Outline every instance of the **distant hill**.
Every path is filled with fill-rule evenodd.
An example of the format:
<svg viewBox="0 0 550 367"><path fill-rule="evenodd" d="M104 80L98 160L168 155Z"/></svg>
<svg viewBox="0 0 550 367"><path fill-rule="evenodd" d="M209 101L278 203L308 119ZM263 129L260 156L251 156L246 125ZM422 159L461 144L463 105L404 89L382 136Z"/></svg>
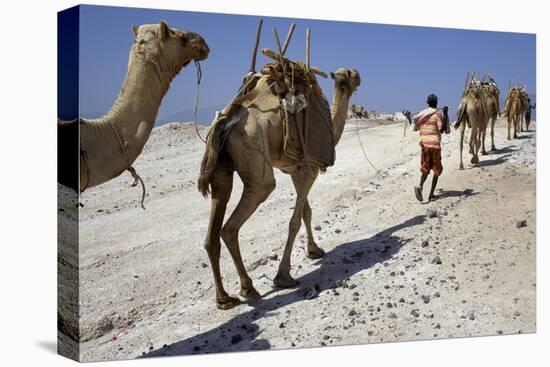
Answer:
<svg viewBox="0 0 550 367"><path fill-rule="evenodd" d="M162 125L166 123L180 121L178 122L189 121L193 121L194 117L194 111L189 109L185 109L167 115L163 115L158 117L156 123L157 126ZM222 106L218 107L208 106L210 107L199 107L197 114L197 121L200 125L209 126L213 120L215 116L216 111L222 109Z"/></svg>

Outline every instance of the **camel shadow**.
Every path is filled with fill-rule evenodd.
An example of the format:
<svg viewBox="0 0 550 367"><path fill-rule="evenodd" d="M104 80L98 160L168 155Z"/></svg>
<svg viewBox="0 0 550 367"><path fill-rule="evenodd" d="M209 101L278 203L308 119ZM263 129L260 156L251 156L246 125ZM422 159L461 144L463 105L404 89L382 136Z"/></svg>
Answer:
<svg viewBox="0 0 550 367"><path fill-rule="evenodd" d="M533 135L519 135L514 139L532 139L533 137ZM520 134L525 134L525 132L523 132Z"/></svg>
<svg viewBox="0 0 550 367"><path fill-rule="evenodd" d="M426 215L418 215L402 223L386 229L368 238L343 244L326 253L324 257L314 264L320 266L316 269L298 278L299 284L297 288L289 293L280 293L280 289L275 289L264 294L262 298L251 305L253 308L236 316L220 325L210 330L163 347L143 354L140 358L163 356L174 356L178 355L212 353L269 349L271 345L268 339L260 338L262 331L254 322L260 319L272 317L279 315L278 309L299 302L308 302L305 294L316 289L320 292L332 290L342 287L348 287L347 282L351 276L375 265L391 259L406 244L413 239L393 235L397 231L424 223ZM285 336L284 323L287 319L287 315L281 315L280 322L281 336ZM265 298L273 294L272 298ZM361 285L356 285L359 290Z"/></svg>
<svg viewBox="0 0 550 367"><path fill-rule="evenodd" d="M496 150L494 151L489 151L489 155L498 155L511 153L516 151L518 149L513 149L517 146L513 145L510 145Z"/></svg>
<svg viewBox="0 0 550 367"><path fill-rule="evenodd" d="M507 158L511 156L513 154L509 153L508 153L497 158L488 160L481 160L479 163L479 167L485 167L492 166L496 165L501 164L507 161ZM477 167L473 167L471 168L475 168Z"/></svg>

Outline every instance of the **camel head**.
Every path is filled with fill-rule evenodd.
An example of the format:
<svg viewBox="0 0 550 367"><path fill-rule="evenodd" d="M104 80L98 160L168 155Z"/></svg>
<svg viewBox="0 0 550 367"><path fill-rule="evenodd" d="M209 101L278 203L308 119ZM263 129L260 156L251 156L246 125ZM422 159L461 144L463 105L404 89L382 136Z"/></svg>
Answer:
<svg viewBox="0 0 550 367"><path fill-rule="evenodd" d="M518 89L514 88L509 93L508 99L516 99L520 97L520 93Z"/></svg>
<svg viewBox="0 0 550 367"><path fill-rule="evenodd" d="M335 82L335 88L350 95L355 91L360 84L361 81L359 73L356 69L351 69L341 68L331 73L331 77Z"/></svg>
<svg viewBox="0 0 550 367"><path fill-rule="evenodd" d="M135 37L135 42L133 48L135 52L143 54L149 59L160 63L161 70L168 68L175 71L177 73L192 60L200 61L206 59L209 53L209 47L201 36L195 33L187 31L169 27L166 22L162 21L158 24L146 24L139 26L134 26L133 30Z"/></svg>

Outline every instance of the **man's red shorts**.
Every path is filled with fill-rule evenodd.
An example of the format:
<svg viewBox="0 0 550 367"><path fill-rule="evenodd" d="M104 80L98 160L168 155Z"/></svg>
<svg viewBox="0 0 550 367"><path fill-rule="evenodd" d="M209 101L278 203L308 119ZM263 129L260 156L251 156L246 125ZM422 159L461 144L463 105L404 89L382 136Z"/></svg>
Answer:
<svg viewBox="0 0 550 367"><path fill-rule="evenodd" d="M432 170L436 176L440 176L443 170L443 167L441 161L441 149L433 148L427 148L421 144L421 167L420 169L423 174L428 174Z"/></svg>

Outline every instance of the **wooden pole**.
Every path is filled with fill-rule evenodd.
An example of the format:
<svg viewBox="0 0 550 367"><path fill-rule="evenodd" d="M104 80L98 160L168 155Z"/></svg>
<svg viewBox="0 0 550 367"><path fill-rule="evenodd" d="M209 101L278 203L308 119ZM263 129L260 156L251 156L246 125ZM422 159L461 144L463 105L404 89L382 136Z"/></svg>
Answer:
<svg viewBox="0 0 550 367"><path fill-rule="evenodd" d="M465 92L467 88L470 76L470 72L468 71L466 78L464 87L463 92Z"/></svg>
<svg viewBox="0 0 550 367"><path fill-rule="evenodd" d="M280 55L283 56L282 48L281 45L276 28L274 26L273 31L274 35L278 49Z"/></svg>
<svg viewBox="0 0 550 367"><path fill-rule="evenodd" d="M282 50L282 54L284 55L285 54L288 47L296 25L295 23L292 23L287 34Z"/></svg>
<svg viewBox="0 0 550 367"><path fill-rule="evenodd" d="M310 64L310 30L311 29L307 28L306 33L306 65L309 70Z"/></svg>
<svg viewBox="0 0 550 367"><path fill-rule="evenodd" d="M255 42L253 52L251 65L250 70L251 72L255 72L257 51L258 49L260 38L263 23L263 19L260 19L258 23L257 29Z"/></svg>

